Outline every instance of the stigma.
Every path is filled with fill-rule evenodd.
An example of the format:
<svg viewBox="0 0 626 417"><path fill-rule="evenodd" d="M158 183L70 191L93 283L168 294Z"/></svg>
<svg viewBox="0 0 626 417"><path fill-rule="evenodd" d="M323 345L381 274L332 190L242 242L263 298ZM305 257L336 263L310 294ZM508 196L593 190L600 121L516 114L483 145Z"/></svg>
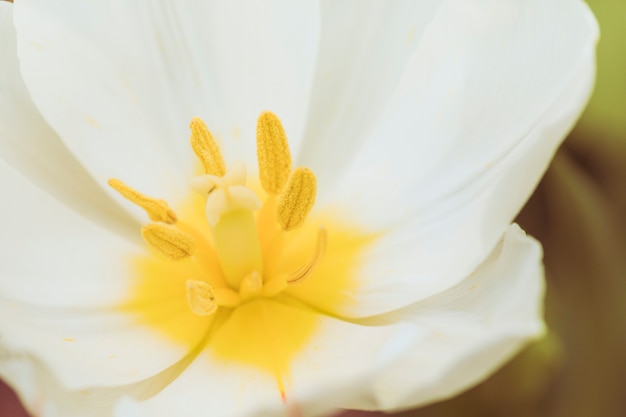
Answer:
<svg viewBox="0 0 626 417"><path fill-rule="evenodd" d="M309 277L323 258L327 243L326 230L320 224L317 235L308 237L315 240L314 249L299 268L278 273L266 273L265 263L272 262L281 255L271 248L273 241L300 228L306 223L315 202L317 184L315 174L306 167L293 167L286 134L279 118L271 112L262 112L257 121L257 149L260 189L253 187L244 163L237 162L227 166L218 145L206 124L199 118L192 118L190 144L202 167L201 174L189 179L189 187L204 200L204 217L210 233L206 233L206 227L196 227L180 218L165 201L144 195L118 179L109 179L108 184L122 196L143 209L151 221L142 227L141 233L147 246L155 255L171 262L193 262L199 265L209 256L218 256L221 276L216 279L209 271L185 278L187 299L190 310L197 316L211 316L221 309L232 309L255 299L276 297L288 288L301 282Z"/></svg>

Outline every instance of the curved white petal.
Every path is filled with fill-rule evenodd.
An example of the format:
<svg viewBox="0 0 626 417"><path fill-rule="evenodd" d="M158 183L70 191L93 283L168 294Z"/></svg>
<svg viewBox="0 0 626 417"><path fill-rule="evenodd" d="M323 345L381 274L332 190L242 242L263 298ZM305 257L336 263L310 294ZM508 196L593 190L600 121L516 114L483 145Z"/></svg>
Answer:
<svg viewBox="0 0 626 417"><path fill-rule="evenodd" d="M54 4L44 1L15 3L15 18L23 77L34 100L46 119L73 152L101 184L109 177L118 177L145 193L159 197L176 198L181 189L187 191L187 180L197 164L188 144L189 122L193 116L202 116L221 144L228 162L240 159L253 162L256 119L262 110L271 109L283 118L288 135L295 139L301 136L313 72L318 30L318 5L312 1L294 3L285 0L213 2L136 1L131 4L123 0L89 3L74 0Z"/></svg>
<svg viewBox="0 0 626 417"><path fill-rule="evenodd" d="M0 158L27 177L38 186L82 215L117 231L125 236L130 236L130 230L134 225L128 216L113 203L89 177L86 171L69 152L56 134L43 119L31 100L21 77L16 50L15 30L13 24L13 4L6 2L0 2L0 54L2 61L0 68L0 139Z"/></svg>
<svg viewBox="0 0 626 417"><path fill-rule="evenodd" d="M442 0L403 1L365 0L331 0L321 2L321 16L320 43L306 129L297 160L298 164L312 168L317 175L320 193L324 195L328 186L332 186L336 176L341 174L342 169L354 156L354 150L367 137L401 79L402 71L420 43L424 32Z"/></svg>
<svg viewBox="0 0 626 417"><path fill-rule="evenodd" d="M153 396L161 390L182 372L196 356L198 349L171 366L163 370L154 376L131 384L112 387L88 387L77 389L69 389L63 386L60 380L40 361L31 355L12 351L0 345L0 376L15 389L23 405L30 413L39 417L111 417L115 414L116 410L125 401L120 401L130 396L141 399Z"/></svg>
<svg viewBox="0 0 626 417"><path fill-rule="evenodd" d="M179 310L160 300L164 314L163 321L168 320L178 326L196 326L185 346L172 342L140 322L132 310L122 308L134 291L136 283L128 258L145 250L84 219L30 183L0 161L0 187L5 198L0 208L0 216L3 220L0 257L0 332L2 343L13 351L34 355L53 371L64 384L73 388L95 385L115 385L135 381L157 373L181 358L203 338L207 323L195 319L183 301L184 309ZM184 287L181 291L184 300Z"/></svg>
<svg viewBox="0 0 626 417"><path fill-rule="evenodd" d="M454 395L485 378L517 352L526 342L541 335L544 330L542 318L544 286L541 248L535 240L527 237L517 225L512 225L500 243L482 265L470 276L462 282L446 291L414 305L385 316L379 316L377 320L405 321L416 326L426 335L393 365L383 369L376 375L372 375L368 393L357 402L347 405L346 408L379 409L389 410L422 405Z"/></svg>
<svg viewBox="0 0 626 417"><path fill-rule="evenodd" d="M212 354L210 345L181 375L160 393L144 402L128 401L118 415L126 417L150 416L154 417L174 415L185 417L193 417L207 412L225 417L242 417L288 415L316 415L336 408L340 398L345 400L346 395L355 396L355 390L350 390L327 395L325 386L346 386L353 385L372 368L382 368L393 361L398 352L403 352L413 344L420 331L408 331L409 327L401 323L382 327L360 326L327 317L319 316L320 328L311 341L293 364L292 372L284 378L284 393L282 394L276 376L271 373L217 358ZM311 393L319 393L320 390L326 393L324 397L311 398ZM318 314L313 312L304 313L293 310L294 314ZM250 349L261 348L251 344Z"/></svg>
<svg viewBox="0 0 626 417"><path fill-rule="evenodd" d="M353 296L358 302L339 313L351 316L363 316L377 314L435 293L461 280L484 259L530 194L547 166L555 150L578 116L589 95L595 74L594 51L597 28L585 5L578 2L499 2L491 12L506 11L514 15L486 21L478 5L459 16L458 11L443 8L431 27L410 69L419 72L414 76L407 75L378 131L359 152L357 161L346 171L347 175L339 184L334 198L342 200L345 211L362 224L382 231L383 236L366 255L360 276L362 284ZM458 24L460 33L450 30Z"/></svg>
<svg viewBox="0 0 626 417"><path fill-rule="evenodd" d="M23 406L32 415L40 417L110 417L116 400L114 396L109 400L104 400L100 398L97 404L84 400L88 395L87 390L73 392L64 390L58 381L38 363L36 359L24 354L18 355L5 351L0 351L0 376L14 388Z"/></svg>

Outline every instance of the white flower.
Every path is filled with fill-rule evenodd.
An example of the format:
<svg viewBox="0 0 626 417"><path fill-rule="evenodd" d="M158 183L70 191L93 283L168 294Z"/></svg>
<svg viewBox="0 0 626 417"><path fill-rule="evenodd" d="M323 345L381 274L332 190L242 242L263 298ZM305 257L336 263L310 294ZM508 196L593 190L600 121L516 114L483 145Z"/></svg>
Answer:
<svg viewBox="0 0 626 417"><path fill-rule="evenodd" d="M121 415L172 416L315 415L337 407L390 410L424 404L455 394L487 376L531 338L541 335L542 273L539 245L511 223L587 100L593 80L597 26L585 4L577 0L332 1L290 1L168 2L109 0L99 2L31 0L0 4L0 188L3 198L0 261L0 371L35 415L77 417ZM292 171L286 161L277 121L268 112L260 119L270 144L261 141L261 166L279 185L260 188L254 142L257 116L269 109L283 121L295 165L311 168ZM206 164L223 155L224 167L203 170L187 142L189 120L197 116L205 121L222 151L217 152L197 130L195 150ZM141 204L127 184L146 195L166 200L173 213L159 202L148 210L155 222L106 185L110 177L115 188ZM201 173L192 186L205 193L217 187L208 199L193 191L188 181ZM228 239L239 232L245 238L234 245ZM180 261L159 258L148 246L167 255Z"/></svg>

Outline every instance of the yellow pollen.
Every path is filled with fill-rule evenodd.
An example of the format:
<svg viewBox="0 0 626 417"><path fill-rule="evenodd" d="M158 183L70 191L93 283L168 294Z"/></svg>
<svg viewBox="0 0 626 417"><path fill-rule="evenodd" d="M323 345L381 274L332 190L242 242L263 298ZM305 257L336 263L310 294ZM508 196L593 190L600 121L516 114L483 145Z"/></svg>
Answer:
<svg viewBox="0 0 626 417"><path fill-rule="evenodd" d="M316 195L316 178L312 171L306 168L298 167L289 178L287 185L278 197L277 206L277 217L279 225L286 231L295 229L302 225L314 204Z"/></svg>
<svg viewBox="0 0 626 417"><path fill-rule="evenodd" d="M195 242L191 236L173 226L160 223L151 223L142 227L142 235L145 241L154 249L165 258L172 260L180 260L190 256L195 252Z"/></svg>
<svg viewBox="0 0 626 417"><path fill-rule="evenodd" d="M177 217L175 213L164 200L156 199L146 196L130 187L120 180L112 178L108 180L108 185L114 189L125 198L145 210L151 220L164 222L169 224L173 224L177 221Z"/></svg>
<svg viewBox="0 0 626 417"><path fill-rule="evenodd" d="M257 153L261 185L266 192L271 195L278 195L287 182L292 168L292 161L286 135L281 122L279 118L271 112L266 111L259 116L257 124Z"/></svg>
<svg viewBox="0 0 626 417"><path fill-rule="evenodd" d="M212 314L217 310L218 306L215 299L213 288L211 285L203 281L195 280L187 280L187 301L193 313L199 316L208 316Z"/></svg>
<svg viewBox="0 0 626 417"><path fill-rule="evenodd" d="M218 146L209 130L203 121L199 118L193 118L190 123L190 127L192 134L190 140L192 149L203 164L206 175L207 174L218 176L224 176L226 172L225 164Z"/></svg>
<svg viewBox="0 0 626 417"><path fill-rule="evenodd" d="M300 282L311 274L315 267L321 260L326 250L327 242L327 233L325 227L320 227L318 233L315 251L311 259L297 270L289 275L286 280L287 284L294 284Z"/></svg>

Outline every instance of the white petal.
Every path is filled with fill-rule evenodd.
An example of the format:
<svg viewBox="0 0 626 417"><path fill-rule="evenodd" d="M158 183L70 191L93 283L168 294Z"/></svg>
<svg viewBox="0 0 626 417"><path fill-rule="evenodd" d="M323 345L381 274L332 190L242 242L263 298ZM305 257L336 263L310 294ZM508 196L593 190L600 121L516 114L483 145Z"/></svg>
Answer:
<svg viewBox="0 0 626 417"><path fill-rule="evenodd" d="M69 152L56 134L43 119L31 100L21 77L16 50L15 30L12 22L13 4L6 2L0 2L0 54L2 61L0 68L0 152L0 158L24 175L37 185L84 216L109 227L126 236L130 236L130 230L134 226L129 217L108 198Z"/></svg>
<svg viewBox="0 0 626 417"><path fill-rule="evenodd" d="M110 417L113 406L113 401L100 401L95 407L93 403L88 404L82 399L86 396L86 392L71 392L64 390L56 379L32 358L25 355L10 356L10 352L2 352L2 359L0 363L0 374L4 380L10 383L16 392L22 404L30 414L40 417Z"/></svg>
<svg viewBox="0 0 626 417"><path fill-rule="evenodd" d="M401 179L414 179L413 185L431 192L423 197L436 198L464 185L518 146L572 84L579 90L588 91L591 83L587 80L574 81L580 69L592 62L597 38L597 25L585 4L579 1L559 0L549 3L533 0L522 3L512 0L486 2L470 0L450 0L441 7L422 38L421 43L404 69L404 74L371 135L367 140L355 168L369 164L370 169L394 186ZM437 192L429 190L433 184L443 188ZM585 103L576 103L577 110Z"/></svg>
<svg viewBox="0 0 626 417"><path fill-rule="evenodd" d="M364 141L401 79L402 71L419 44L425 29L442 1L438 0L418 1L408 0L390 2L382 0L365 1L361 0L333 0L321 2L321 23L320 46L315 72L313 90L303 145L298 156L298 164L312 168L317 175L321 193L326 192L326 185L331 186L335 175L350 161L358 144Z"/></svg>
<svg viewBox="0 0 626 417"><path fill-rule="evenodd" d="M36 359L27 354L12 352L0 346L0 376L14 388L25 408L38 417L111 417L124 402L124 399L130 396L141 399L153 396L179 375L195 356L195 352L151 378L132 384L113 387L90 387L77 390L73 390L63 387L58 379Z"/></svg>
<svg viewBox="0 0 626 417"><path fill-rule="evenodd" d="M15 9L18 44L24 78L35 102L47 120L69 147L102 184L108 177L118 177L145 193L160 197L175 198L180 187L184 189L196 163L188 143L190 119L194 116L202 116L223 146L227 161L238 159L253 160L256 119L262 110L271 109L284 118L288 134L299 137L306 111L316 49L318 11L315 2L266 1L198 2L137 1L130 4L122 0L95 3L67 0L62 5L41 1L17 3Z"/></svg>
<svg viewBox="0 0 626 417"><path fill-rule="evenodd" d="M164 313L163 321L170 321L177 326L196 326L185 346L173 342L140 322L131 310L121 309L137 286L128 258L145 250L79 216L30 183L0 161L0 184L4 197L0 210L3 225L0 240L0 330L3 344L15 351L31 354L51 369L66 386L74 388L92 385L111 385L127 383L152 375L180 359L203 337L207 323L195 321L186 307L184 289L181 289L183 310L179 310L168 299L160 300Z"/></svg>
<svg viewBox="0 0 626 417"><path fill-rule="evenodd" d="M169 416L193 417L205 413L216 414L222 417L234 417L292 415L316 415L336 408L348 396L354 397L356 393L350 386L359 386L359 379L368 374L372 368L383 368L394 360L397 354L413 345L419 331L407 332L407 326L403 324L376 327L360 326L327 317L319 316L320 328L306 348L294 362L291 375L285 378L285 396L283 401L275 375L257 369L215 358L212 354L210 345L181 376L156 396L142 403L129 401L121 407L118 417ZM346 389L341 392L328 392L327 387L341 386ZM303 314L317 314L312 311Z"/></svg>
<svg viewBox="0 0 626 417"><path fill-rule="evenodd" d="M491 27L479 16L470 14L460 27L460 34L449 30L448 24L461 24L454 11L443 13L433 25L415 61L421 72L415 78L414 89L398 90L397 118L390 112L384 122L389 130L371 138L339 186L336 198L345 200L345 210L357 222L382 231L384 236L367 255L361 273L361 286L354 296L358 302L354 307L340 313L355 316L377 314L435 293L463 279L485 258L534 188L558 145L574 123L589 95L595 72L594 60L595 24L584 5L577 2L542 3L513 21L489 20ZM506 1L493 9L514 12L516 8ZM465 49L474 50L474 54L454 61ZM449 114L451 119L437 119L433 111ZM492 46L490 30L505 37L494 36ZM447 85L440 74L452 77Z"/></svg>
<svg viewBox="0 0 626 417"><path fill-rule="evenodd" d="M421 405L452 396L485 378L520 349L527 341L540 335L543 331L542 312L544 285L540 246L514 224L506 234L501 243L475 273L458 285L443 293L408 308L389 315L384 320L403 320L413 324L429 336L421 339L397 362L371 377L371 396L364 396L358 403L346 404L348 408L374 408L387 410Z"/></svg>

